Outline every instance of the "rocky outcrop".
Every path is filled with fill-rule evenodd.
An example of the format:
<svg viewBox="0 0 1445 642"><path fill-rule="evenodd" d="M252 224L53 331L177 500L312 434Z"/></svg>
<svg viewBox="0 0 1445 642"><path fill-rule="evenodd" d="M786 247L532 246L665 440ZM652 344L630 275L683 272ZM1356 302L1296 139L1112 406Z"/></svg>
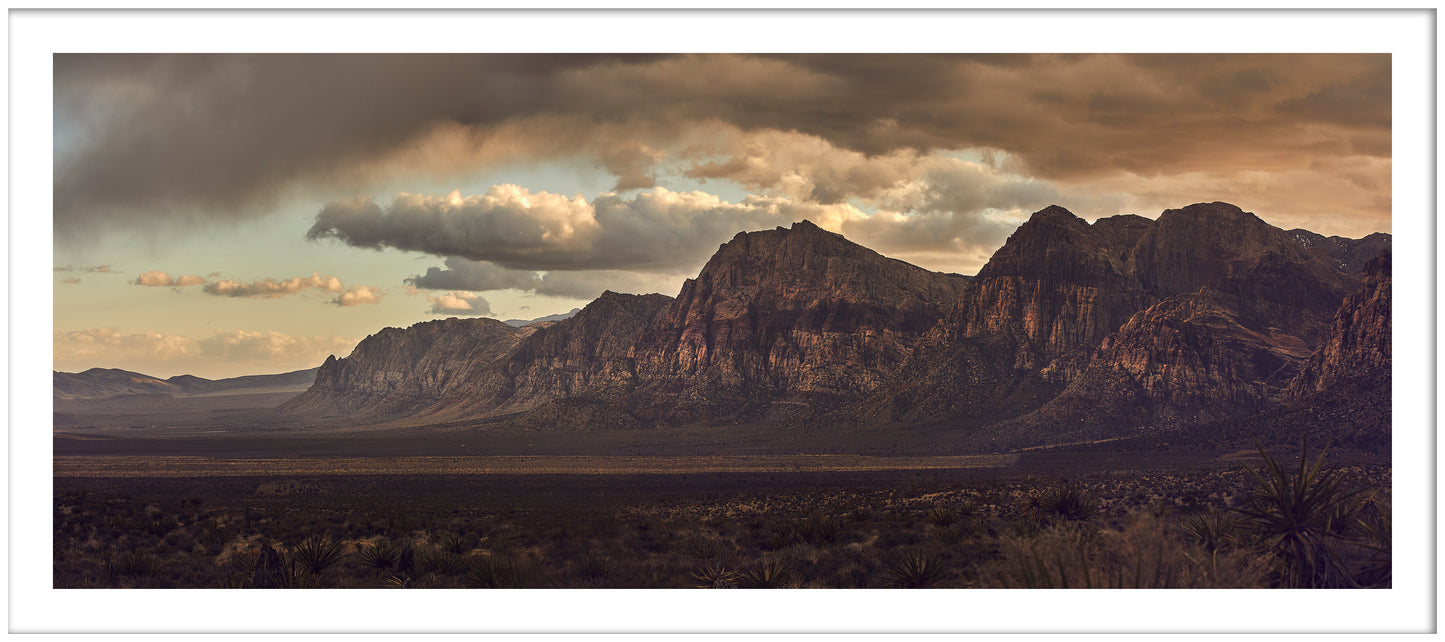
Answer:
<svg viewBox="0 0 1445 642"><path fill-rule="evenodd" d="M386 328L360 342L348 358L329 357L319 370L313 388L280 407L283 412L327 416L358 416L373 420L413 414L432 408L443 398L465 395L494 374L498 362L509 354L523 338L534 330L512 327L494 319L476 318L443 320L420 323L407 328Z"/></svg>
<svg viewBox="0 0 1445 642"><path fill-rule="evenodd" d="M1032 215L965 287L948 316L915 347L906 365L858 410L867 421L921 421L942 417L985 422L1035 409L1080 372L1101 340L1151 300L1128 269L1129 252L1154 223L1137 215L1109 217L1090 224L1061 207L1051 206Z"/></svg>
<svg viewBox="0 0 1445 642"><path fill-rule="evenodd" d="M452 319L422 323L406 328L388 328L363 340L348 358L330 357L320 369L314 387L281 408L284 412L315 417L348 417L368 421L392 420L416 425L480 419L528 411L560 399L601 394L630 387L634 375L629 353L634 335L671 299L661 295L629 295L607 292L568 319L516 327L491 319Z"/></svg>
<svg viewBox="0 0 1445 642"><path fill-rule="evenodd" d="M1392 372L1392 301L1391 256L1387 251L1364 265L1360 289L1346 298L1334 316L1329 336L1289 385L1286 396L1292 401L1302 401L1315 394L1333 389L1362 386L1388 388Z"/></svg>
<svg viewBox="0 0 1445 642"><path fill-rule="evenodd" d="M1115 217L1088 224L1055 205L1033 215L973 280L946 321L920 345L906 370L924 375L895 382L864 411L877 421L879 408L893 408L891 419L912 421L946 416L976 424L997 421L1021 434L1094 434L1140 425L1176 425L1254 411L1280 400L1283 390L1328 332L1329 318L1356 279L1337 268L1333 255L1303 247L1297 238L1228 203L1206 203L1164 212L1156 221L1134 217Z"/></svg>
<svg viewBox="0 0 1445 642"><path fill-rule="evenodd" d="M760 414L775 404L831 404L867 393L899 367L917 339L941 318L967 282L963 277L932 272L882 256L804 220L789 229L742 233L720 248L695 279L686 280L679 294L638 337L632 352L642 384L635 402L647 412L670 421L700 421Z"/></svg>
<svg viewBox="0 0 1445 642"><path fill-rule="evenodd" d="M558 399L578 397L613 399L632 391L637 382L636 366L631 353L635 338L673 298L658 294L640 295L621 294L607 291L571 318L540 330L523 340L507 358L502 367L509 385L509 394L496 407L487 409L487 414L503 414L525 411Z"/></svg>

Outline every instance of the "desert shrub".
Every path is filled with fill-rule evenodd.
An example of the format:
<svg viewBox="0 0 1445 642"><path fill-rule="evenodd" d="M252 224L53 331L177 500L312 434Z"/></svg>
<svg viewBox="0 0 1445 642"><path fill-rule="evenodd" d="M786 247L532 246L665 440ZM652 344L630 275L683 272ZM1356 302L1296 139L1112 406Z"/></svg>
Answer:
<svg viewBox="0 0 1445 642"><path fill-rule="evenodd" d="M1183 533L1210 553L1229 547L1237 543L1240 533L1240 522L1238 514L1222 511L1213 511L1192 515L1186 519L1182 526Z"/></svg>
<svg viewBox="0 0 1445 642"><path fill-rule="evenodd" d="M596 580L609 578L616 574L618 569L616 564L610 559L595 550L590 550L576 563L576 573L583 578Z"/></svg>
<svg viewBox="0 0 1445 642"><path fill-rule="evenodd" d="M1092 518L1098 514L1100 508L1098 500L1072 487L1058 487L1046 491L1039 499L1037 506L1038 513L1045 519L1071 521L1084 521Z"/></svg>
<svg viewBox="0 0 1445 642"><path fill-rule="evenodd" d="M469 567L467 577L468 586L475 588L522 588L526 575L522 568L513 558L490 555L482 555L473 559Z"/></svg>
<svg viewBox="0 0 1445 642"><path fill-rule="evenodd" d="M986 585L1010 588L1241 588L1260 587L1265 568L1256 557L1245 551L1236 551L1228 555L1206 552L1200 547L1171 536L1171 531L1160 520L1148 515L1141 515L1122 530L1104 533L1076 524L1064 524L1047 529L1032 539L1007 537L1000 541L1000 557L981 570L981 581Z"/></svg>
<svg viewBox="0 0 1445 642"><path fill-rule="evenodd" d="M815 546L835 545L841 537L843 530L842 522L836 517L820 512L815 512L793 524L793 531L804 541Z"/></svg>
<svg viewBox="0 0 1445 642"><path fill-rule="evenodd" d="M999 530L1000 536L1024 539L1035 537L1044 530L1044 523L1038 518L1030 514L1023 514L1009 521Z"/></svg>
<svg viewBox="0 0 1445 642"><path fill-rule="evenodd" d="M930 523L941 528L945 528L951 526L959 520L960 515L957 511L946 508L939 507L930 510L925 515L925 519Z"/></svg>
<svg viewBox="0 0 1445 642"><path fill-rule="evenodd" d="M691 577L696 580L698 588L737 588L738 575L720 564L710 562L691 572Z"/></svg>
<svg viewBox="0 0 1445 642"><path fill-rule="evenodd" d="M1250 469L1257 486L1237 510L1243 517L1244 527L1256 536L1277 562L1275 578L1278 585L1287 588L1337 588L1362 586L1354 576L1345 555L1351 544L1366 543L1361 528L1361 520L1366 502L1360 491L1348 489L1335 471L1322 470L1325 452L1311 462L1308 456L1307 444L1302 445L1298 467L1292 475L1255 443L1264 461L1264 471Z"/></svg>
<svg viewBox="0 0 1445 642"><path fill-rule="evenodd" d="M784 561L776 559L769 559L759 563L741 573L738 579L738 587L743 588L788 588L794 585L794 579L792 571Z"/></svg>
<svg viewBox="0 0 1445 642"><path fill-rule="evenodd" d="M327 569L339 562L347 555L345 545L338 541L334 541L327 537L313 536L305 540L294 549L293 556L302 566L311 573L318 576Z"/></svg>
<svg viewBox="0 0 1445 642"><path fill-rule="evenodd" d="M154 555L138 552L124 552L115 555L106 561L110 574L115 577L142 578L152 577L159 574L164 566Z"/></svg>
<svg viewBox="0 0 1445 642"><path fill-rule="evenodd" d="M387 541L380 541L363 549L358 557L364 566L375 569L385 571L395 568L401 551L397 546Z"/></svg>
<svg viewBox="0 0 1445 642"><path fill-rule="evenodd" d="M911 551L905 553L886 567L884 571L884 577L888 586L898 588L927 588L935 586L946 577L948 570L938 553L928 553L921 551Z"/></svg>
<svg viewBox="0 0 1445 642"><path fill-rule="evenodd" d="M449 532L441 540L441 548L445 551L457 555L462 555L472 550L475 544L475 538L469 535L453 532Z"/></svg>
<svg viewBox="0 0 1445 642"><path fill-rule="evenodd" d="M466 572L468 566L466 558L461 555L442 548L423 548L416 555L416 571L418 575L435 574L446 576L460 575Z"/></svg>

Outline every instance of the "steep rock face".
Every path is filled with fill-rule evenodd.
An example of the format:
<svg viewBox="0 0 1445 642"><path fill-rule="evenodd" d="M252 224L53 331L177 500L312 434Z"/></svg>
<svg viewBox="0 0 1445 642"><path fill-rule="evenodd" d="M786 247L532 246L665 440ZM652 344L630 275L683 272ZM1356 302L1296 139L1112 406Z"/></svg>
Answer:
<svg viewBox="0 0 1445 642"><path fill-rule="evenodd" d="M858 409L866 421L921 421L942 416L988 421L1035 409L1079 373L1100 341L1138 310L1152 301L1127 269L1127 253L1154 223L1138 215L1109 217L1090 224L1057 205L1034 213L966 286L946 318L915 346L905 366Z"/></svg>
<svg viewBox="0 0 1445 642"><path fill-rule="evenodd" d="M570 318L515 327L490 319L454 319L422 323L403 329L390 327L366 339L346 359L327 359L310 391L282 406L284 411L314 415L351 416L369 420L395 420L418 424L478 419L532 410L563 398L592 395L632 383L633 371L628 354L634 336L671 298L660 295L637 296L607 292Z"/></svg>
<svg viewBox="0 0 1445 642"><path fill-rule="evenodd" d="M612 398L631 390L636 385L636 368L630 353L635 338L673 298L658 294L640 295L620 294L608 291L570 318L537 331L519 343L501 366L509 382L509 394L488 414L501 414L525 411L554 400L577 396Z"/></svg>
<svg viewBox="0 0 1445 642"><path fill-rule="evenodd" d="M1327 257L1308 252L1287 233L1234 206L1224 203L1207 203L1164 212L1131 252L1129 263L1144 289L1159 298L1195 292L1204 287L1236 297L1237 313L1258 331L1283 328L1312 345L1323 337L1329 316L1354 286L1355 277L1336 267Z"/></svg>
<svg viewBox="0 0 1445 642"><path fill-rule="evenodd" d="M1328 320L1355 279L1339 270L1332 255L1309 251L1293 236L1230 204L1206 203L1164 212L1157 220L1118 216L1090 225L1055 206L1036 213L972 281L945 322L922 342L904 371L918 376L889 382L887 399L874 400L871 408L895 408L893 419L916 420L944 415L986 422L1000 418L1023 433L1051 430L1061 434L1137 424L1197 421L1256 409L1279 400L1284 387L1328 332ZM1012 368L1012 378L998 374Z"/></svg>
<svg viewBox="0 0 1445 642"><path fill-rule="evenodd" d="M1091 225L1061 207L1052 206L1034 214L987 263L961 296L944 326L946 331L960 338L1002 337L1014 346L1013 369L1037 371L1046 379L1065 381L1077 373L1082 350L1090 350L1147 301L1136 280L1125 269L1125 253L1149 228L1149 220L1132 216L1112 217Z"/></svg>
<svg viewBox="0 0 1445 642"><path fill-rule="evenodd" d="M492 319L476 318L464 319L453 318L416 324L408 328L387 328L361 341L347 358L329 357L319 370L311 389L280 407L284 412L355 415L364 414L376 419L411 412L433 405L439 399L475 385L532 330L512 327Z"/></svg>
<svg viewBox="0 0 1445 642"><path fill-rule="evenodd" d="M1332 329L1328 337L1288 387L1287 396L1291 401L1301 401L1316 393L1362 383L1372 387L1381 383L1388 390L1392 369L1392 301L1391 256L1385 252L1364 265L1360 289L1346 298L1333 318Z"/></svg>
<svg viewBox="0 0 1445 642"><path fill-rule="evenodd" d="M1256 410L1275 399L1284 384L1308 356L1308 346L1294 335L1253 329L1242 323L1237 310L1243 306L1237 297L1205 288L1198 292L1170 297L1140 312L1103 341L1084 372L1059 395L1033 415L1027 423L1048 424L1072 430L1092 430L1122 423L1162 423L1199 422Z"/></svg>
<svg viewBox="0 0 1445 642"><path fill-rule="evenodd" d="M935 324L967 280L958 276L935 273L883 256L805 221L785 229L740 234L720 248L695 279L686 281L677 299L659 313L654 323L640 334L632 352L643 387L637 401L652 413L673 420L700 419L719 412L732 416L790 398L810 397L853 397L874 387L903 361L915 339Z"/></svg>

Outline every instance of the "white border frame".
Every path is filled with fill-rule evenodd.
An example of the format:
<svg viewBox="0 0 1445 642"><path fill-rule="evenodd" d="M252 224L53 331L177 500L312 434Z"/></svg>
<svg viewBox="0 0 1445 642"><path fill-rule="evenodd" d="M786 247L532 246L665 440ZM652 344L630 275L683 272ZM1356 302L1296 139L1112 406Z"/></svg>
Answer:
<svg viewBox="0 0 1445 642"><path fill-rule="evenodd" d="M1430 11L825 11L562 11L447 11L12 12L9 17L10 129L9 330L10 360L9 599L11 632L220 632L805 632L1424 632L1435 628L1434 314L1435 18ZM278 594L266 591L86 591L50 589L51 532L33 526L50 522L48 342L30 339L52 334L49 213L51 201L51 52L362 51L593 52L843 51L1388 52L1394 54L1394 223L1397 343L1395 389L1395 589L1383 591L923 591L580 591L422 592L325 591Z"/></svg>

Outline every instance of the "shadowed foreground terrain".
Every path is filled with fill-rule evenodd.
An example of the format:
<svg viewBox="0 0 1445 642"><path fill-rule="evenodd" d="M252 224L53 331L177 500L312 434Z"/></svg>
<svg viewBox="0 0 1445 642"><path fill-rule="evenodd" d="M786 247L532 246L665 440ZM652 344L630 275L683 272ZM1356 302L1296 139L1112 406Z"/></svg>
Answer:
<svg viewBox="0 0 1445 642"><path fill-rule="evenodd" d="M1284 482L1305 474L1303 495L1249 473L1266 467L1255 452L1064 453L1047 451L972 457L881 457L829 456L627 458L623 457L307 458L226 459L198 457L56 457L54 580L55 587L539 588L554 587L1174 587L1390 586L1388 463L1363 455L1325 460L1322 472L1298 469L1296 453L1274 452ZM1280 523L1285 513L1300 517L1296 524Z"/></svg>

